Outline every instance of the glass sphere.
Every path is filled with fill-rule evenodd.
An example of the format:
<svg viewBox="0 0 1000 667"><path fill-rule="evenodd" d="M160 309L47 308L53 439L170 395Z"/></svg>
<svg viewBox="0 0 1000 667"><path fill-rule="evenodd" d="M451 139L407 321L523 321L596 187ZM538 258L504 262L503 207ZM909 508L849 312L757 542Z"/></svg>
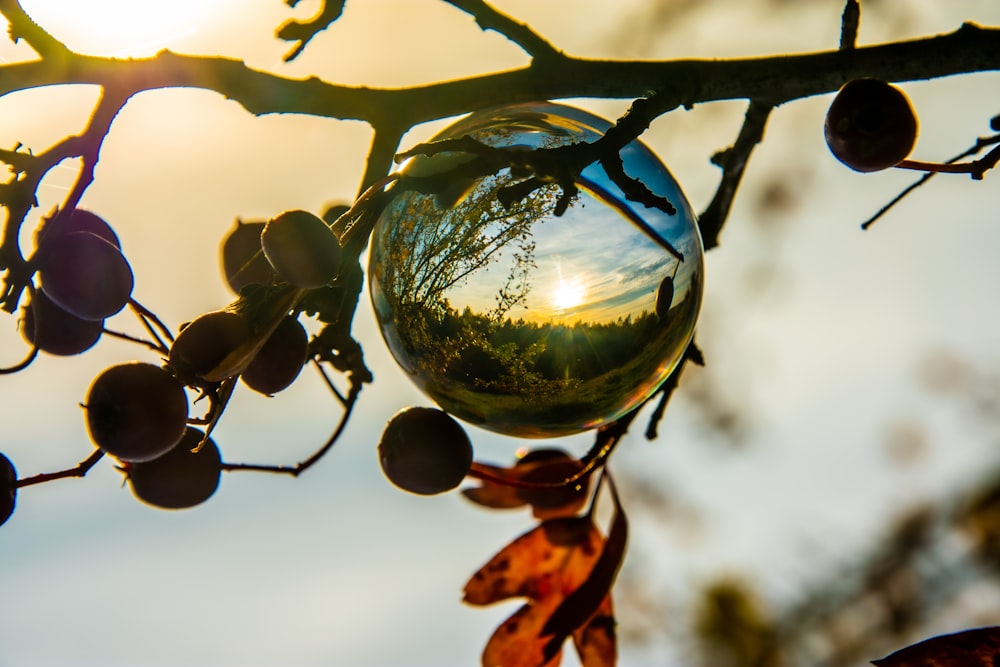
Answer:
<svg viewBox="0 0 1000 667"><path fill-rule="evenodd" d="M507 169L486 177L461 181L433 195L404 190L392 200L373 229L369 267L370 295L383 336L395 360L424 393L453 416L495 432L521 437L556 437L592 429L617 419L652 395L677 365L691 339L701 303L703 279L703 246L691 207L673 176L649 149L635 140L620 152L625 172L676 207L674 215L629 200L600 164L588 165L577 185L580 190L560 217L554 211L563 189L551 182L504 206L497 192L526 178ZM541 103L505 106L470 114L434 137L434 141L469 136L491 146L534 148L595 141L611 124L587 112L562 105ZM460 162L468 155L448 153L431 158L418 156L401 165L403 173L425 174L435 163Z"/></svg>

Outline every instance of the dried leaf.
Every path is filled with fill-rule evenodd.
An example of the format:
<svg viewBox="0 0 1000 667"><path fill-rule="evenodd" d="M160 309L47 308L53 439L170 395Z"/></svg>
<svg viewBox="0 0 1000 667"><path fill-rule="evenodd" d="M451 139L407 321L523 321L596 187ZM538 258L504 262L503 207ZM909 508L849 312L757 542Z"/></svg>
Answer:
<svg viewBox="0 0 1000 667"><path fill-rule="evenodd" d="M589 475L572 484L542 488L520 488L515 485L486 480L481 481L481 486L463 489L462 493L471 501L483 506L495 509L508 509L530 505L534 516L542 520L576 515L583 508L589 495ZM501 479L538 483L557 484L577 474L584 467L581 462L560 449L541 448L520 454L514 465L507 468L480 463L475 464L478 471Z"/></svg>
<svg viewBox="0 0 1000 667"><path fill-rule="evenodd" d="M586 580L601 552L603 538L589 517L547 520L535 528L514 540L477 571L466 585L464 592L464 601L473 605L486 605L516 597L524 597L536 601L557 597L559 602Z"/></svg>
<svg viewBox="0 0 1000 667"><path fill-rule="evenodd" d="M548 520L513 541L492 558L470 579L465 588L465 601L470 604L485 605L515 597L524 597L530 600L496 629L483 652L482 663L485 667L553 667L559 663L561 645L546 652L551 639L541 631L564 599L582 585L591 574L600 556L604 540L589 516Z"/></svg>
<svg viewBox="0 0 1000 667"><path fill-rule="evenodd" d="M617 654L616 645L616 623L614 618L611 597L609 593L605 598L595 614L591 617L583 627L576 630L573 634L573 642L580 659L582 667L615 667Z"/></svg>
<svg viewBox="0 0 1000 667"><path fill-rule="evenodd" d="M568 595L554 612L542 629L543 634L552 636L546 649L546 657L553 654L576 629L581 627L595 614L609 594L623 560L627 542L628 526L626 517L614 486L609 476L608 480L615 511L608 537L600 556L585 581Z"/></svg>
<svg viewBox="0 0 1000 667"><path fill-rule="evenodd" d="M557 651L554 655L546 660L543 654L547 640L540 637L540 630L546 619L558 603L557 599L551 599L525 604L499 626L489 640L482 654L482 667L557 667L561 660L561 651Z"/></svg>
<svg viewBox="0 0 1000 667"><path fill-rule="evenodd" d="M899 650L882 659L870 661L878 667L995 667L1000 664L1000 625L969 630L951 634L933 637Z"/></svg>
<svg viewBox="0 0 1000 667"><path fill-rule="evenodd" d="M520 496L515 487L490 481L482 481L480 486L462 489L461 493L469 500L482 506L494 509L510 509L522 507L527 504ZM509 477L513 468L505 468L477 462L475 466L481 470L499 477Z"/></svg>

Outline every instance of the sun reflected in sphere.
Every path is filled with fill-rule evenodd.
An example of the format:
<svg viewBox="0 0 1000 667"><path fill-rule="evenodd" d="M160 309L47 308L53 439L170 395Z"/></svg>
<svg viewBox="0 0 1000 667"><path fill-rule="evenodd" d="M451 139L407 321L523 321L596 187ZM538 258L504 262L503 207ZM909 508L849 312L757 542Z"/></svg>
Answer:
<svg viewBox="0 0 1000 667"><path fill-rule="evenodd" d="M551 301L553 306L559 310L567 310L579 306L585 302L586 296L586 287L582 280L576 277L568 278L560 277L553 289L551 295Z"/></svg>
<svg viewBox="0 0 1000 667"><path fill-rule="evenodd" d="M519 437L552 437L581 432L611 422L650 397L675 368L692 336L702 297L703 251L693 212L673 176L645 146L633 141L620 152L625 173L677 208L673 214L629 200L600 164L591 164L582 173L577 194L561 216L554 213L562 191L558 184L543 184L518 200L501 204L498 193L525 178L506 169L481 179L459 181L434 194L402 192L387 206L373 233L369 267L370 291L376 316L392 355L418 387L450 414L487 429ZM434 140L470 136L488 145L532 149L595 141L610 123L581 110L557 104L523 104L474 113L441 132ZM462 163L464 154L444 153L432 158L414 158L401 167L404 173L427 173L440 165Z"/></svg>

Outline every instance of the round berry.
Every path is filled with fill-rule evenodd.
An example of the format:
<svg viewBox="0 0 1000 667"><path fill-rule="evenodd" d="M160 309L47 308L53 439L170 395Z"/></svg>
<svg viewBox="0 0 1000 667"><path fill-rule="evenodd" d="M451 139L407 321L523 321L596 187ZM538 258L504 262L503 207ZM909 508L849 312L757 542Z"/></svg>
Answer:
<svg viewBox="0 0 1000 667"><path fill-rule="evenodd" d="M59 307L82 319L101 320L117 313L128 303L134 284L133 273L127 261L116 246L94 233L81 231L47 236L39 250L39 273L41 288Z"/></svg>
<svg viewBox="0 0 1000 667"><path fill-rule="evenodd" d="M103 218L88 210L79 208L66 212L62 212L51 218L44 221L38 230L36 237L36 245L41 245L50 234L64 234L76 232L87 232L95 234L120 249L121 245L118 237L111 226Z"/></svg>
<svg viewBox="0 0 1000 667"><path fill-rule="evenodd" d="M378 446L379 459L383 472L390 481L401 489L417 494L430 495L447 491L457 487L468 473L473 459L472 445L463 428L451 416L439 409L423 407L411 407L398 412L387 424Z"/></svg>
<svg viewBox="0 0 1000 667"><path fill-rule="evenodd" d="M304 328L295 317L285 316L241 374L243 382L259 393L270 395L280 392L293 383L307 360L308 350L308 337Z"/></svg>
<svg viewBox="0 0 1000 667"><path fill-rule="evenodd" d="M202 503L213 495L219 484L221 473L221 456L215 443L210 437L198 448L205 435L203 431L188 426L179 443L164 455L153 460L128 464L125 469L132 493L140 500L155 507L166 509L180 509L192 507Z"/></svg>
<svg viewBox="0 0 1000 667"><path fill-rule="evenodd" d="M17 487L16 488L17 475L15 467L12 463L4 454L0 453L0 525L4 524L12 514L15 508Z"/></svg>
<svg viewBox="0 0 1000 667"><path fill-rule="evenodd" d="M167 365L184 385L198 386L204 384L204 378L214 370L232 353L250 338L249 326L243 316L235 312L223 310L208 313L200 316L183 327L171 345Z"/></svg>
<svg viewBox="0 0 1000 667"><path fill-rule="evenodd" d="M269 285L276 275L268 260L263 253L261 243L261 234L265 226L265 222L244 222L238 219L235 226L225 238L221 247L222 266L225 279L232 290L238 294L249 284Z"/></svg>
<svg viewBox="0 0 1000 667"><path fill-rule="evenodd" d="M289 283L301 289L313 289L328 284L339 274L341 260L341 247L336 236L324 221L311 213L301 210L287 211L268 221L261 235L261 243L265 255L280 277Z"/></svg>
<svg viewBox="0 0 1000 667"><path fill-rule="evenodd" d="M843 163L856 171L869 172L881 170L895 165L907 157L913 148L918 132L918 121L910 102L902 90L882 80L871 78L861 78L850 81L840 89L829 108L825 122L825 137L830 150Z"/></svg>
<svg viewBox="0 0 1000 667"><path fill-rule="evenodd" d="M27 342L50 354L62 356L69 356L79 354L91 348L99 339L103 331L103 320L84 320L60 308L42 290L36 290L33 294L31 301L24 310L21 329L22 335Z"/></svg>
<svg viewBox="0 0 1000 667"><path fill-rule="evenodd" d="M89 389L85 404L87 423L91 439L103 451L124 461L147 461L163 455L179 442L185 430L188 413L187 397L183 387L173 375L161 368L147 363L133 362L110 367L98 376Z"/></svg>

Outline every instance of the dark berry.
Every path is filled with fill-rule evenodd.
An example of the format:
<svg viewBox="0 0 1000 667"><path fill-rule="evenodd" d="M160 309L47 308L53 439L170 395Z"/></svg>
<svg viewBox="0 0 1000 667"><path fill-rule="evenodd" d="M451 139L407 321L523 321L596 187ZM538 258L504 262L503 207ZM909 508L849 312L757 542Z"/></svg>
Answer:
<svg viewBox="0 0 1000 667"><path fill-rule="evenodd" d="M21 333L27 342L38 347L41 351L60 356L69 356L79 354L91 348L99 339L103 331L103 320L84 320L64 310L57 305L41 290L36 290L33 295L31 301L25 309L21 325Z"/></svg>
<svg viewBox="0 0 1000 667"><path fill-rule="evenodd" d="M439 409L422 407L411 407L398 412L387 424L378 446L379 458L383 472L390 481L400 488L416 494L429 495L444 492L457 487L468 473L473 459L473 447L463 428L451 416Z"/></svg>
<svg viewBox="0 0 1000 667"><path fill-rule="evenodd" d="M52 218L48 219L40 226L36 236L36 245L40 245L52 234L64 234L76 232L87 232L92 233L104 239L120 250L121 245L118 237L111 226L102 218L89 210L77 208L67 212L61 212Z"/></svg>
<svg viewBox="0 0 1000 667"><path fill-rule="evenodd" d="M339 273L341 261L341 247L336 236L323 220L308 212L300 210L287 211L268 221L261 235L262 247L265 255L280 277L292 285L304 289L318 288L331 282Z"/></svg>
<svg viewBox="0 0 1000 667"><path fill-rule="evenodd" d="M245 384L262 394L271 395L279 392L291 385L298 375L307 359L308 349L308 337L304 328L295 317L285 316L244 370L241 376Z"/></svg>
<svg viewBox="0 0 1000 667"><path fill-rule="evenodd" d="M209 375L231 354L249 340L251 334L245 318L240 314L230 311L223 310L208 313L200 316L183 327L172 344L169 353L168 365L183 384L195 386L204 384L205 377Z"/></svg>
<svg viewBox="0 0 1000 667"><path fill-rule="evenodd" d="M268 285L274 280L275 274L271 265L263 253L261 243L261 234L265 226L265 222L244 222L238 219L235 226L225 238L221 247L222 266L225 279L232 290L238 294L249 284Z"/></svg>
<svg viewBox="0 0 1000 667"><path fill-rule="evenodd" d="M164 455L153 460L128 464L125 468L132 492L140 500L150 505L165 509L180 509L192 507L202 503L213 495L219 484L221 473L221 457L218 449L211 437L198 447L205 435L201 430L188 427L179 443Z"/></svg>
<svg viewBox="0 0 1000 667"><path fill-rule="evenodd" d="M101 320L117 313L127 304L132 292L134 281L132 270L119 249L105 239L90 232L72 232L67 234L49 235L39 248L39 273L41 288L59 307L82 319Z"/></svg>
<svg viewBox="0 0 1000 667"><path fill-rule="evenodd" d="M907 157L915 145L918 129L917 118L907 97L899 88L879 79L863 78L850 81L841 88L829 108L825 123L825 137L830 150L839 160L852 169L862 172L878 171L895 165Z"/></svg>
<svg viewBox="0 0 1000 667"><path fill-rule="evenodd" d="M16 487L17 475L15 467L12 463L4 454L0 453L0 525L3 525L10 517L15 509L17 488Z"/></svg>
<svg viewBox="0 0 1000 667"><path fill-rule="evenodd" d="M178 443L185 430L188 413L187 395L179 381L165 369L146 363L133 362L107 368L91 385L85 403L87 423L91 439L103 451L124 461L146 461L163 455Z"/></svg>

